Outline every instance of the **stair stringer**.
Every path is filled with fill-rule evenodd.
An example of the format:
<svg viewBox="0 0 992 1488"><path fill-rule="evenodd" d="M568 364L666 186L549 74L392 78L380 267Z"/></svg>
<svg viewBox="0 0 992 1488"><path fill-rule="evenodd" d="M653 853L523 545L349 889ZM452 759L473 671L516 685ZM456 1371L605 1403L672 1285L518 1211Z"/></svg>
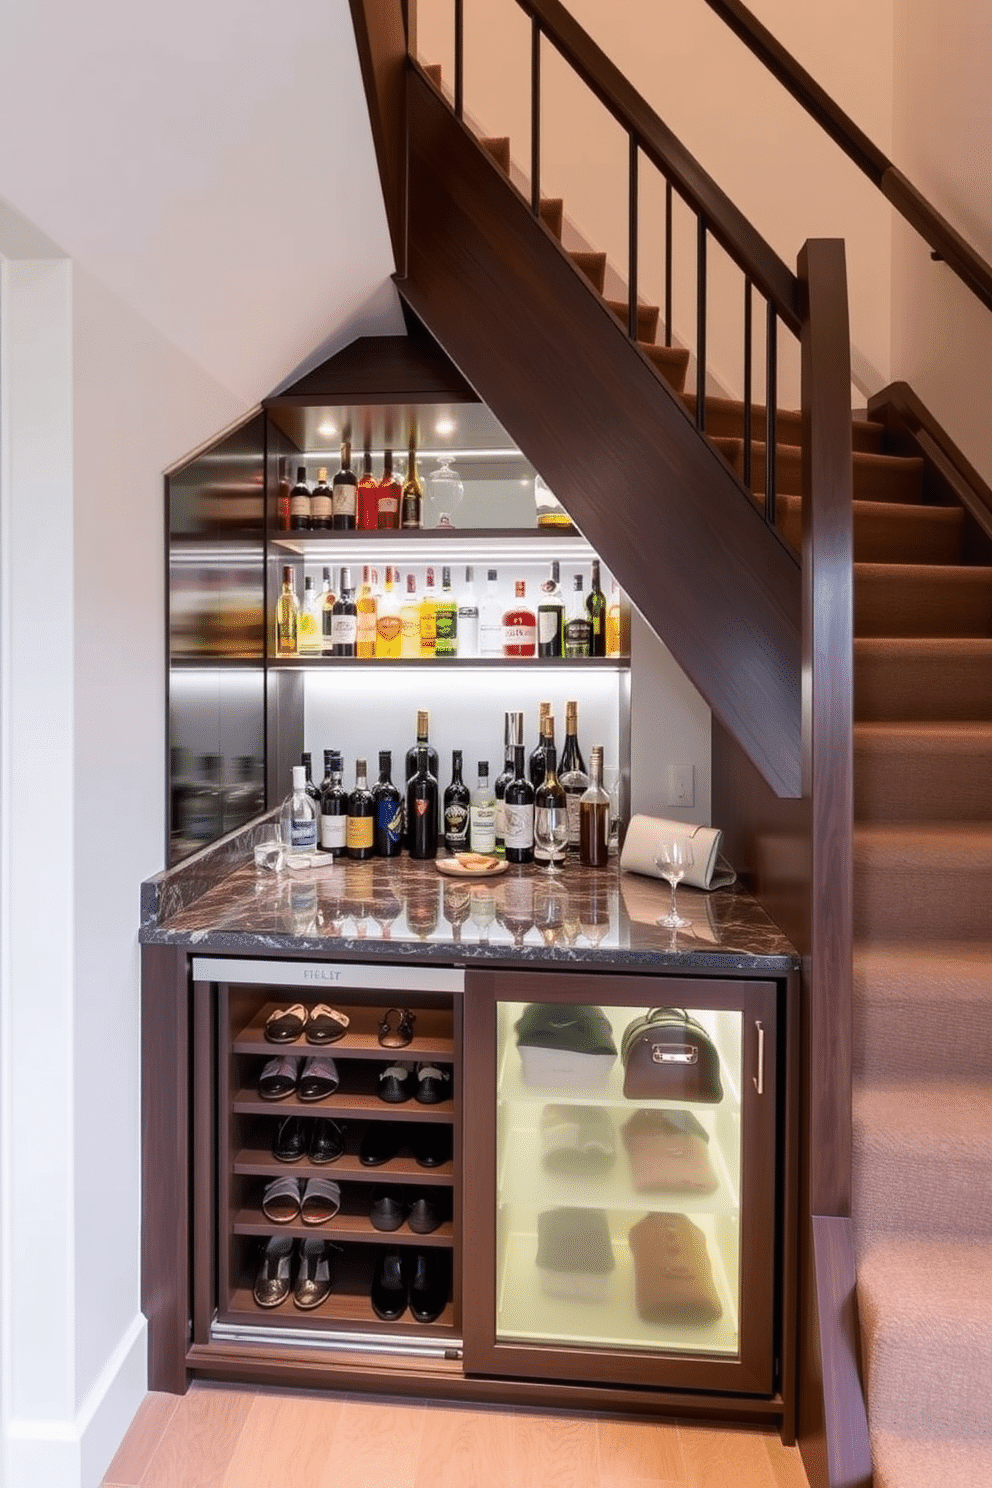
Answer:
<svg viewBox="0 0 992 1488"><path fill-rule="evenodd" d="M409 128L407 274L397 287L560 498L578 525L712 709L779 797L801 796L801 578L798 560L763 518L723 460L697 431L684 409L509 182L426 81L413 70L408 77Z"/></svg>

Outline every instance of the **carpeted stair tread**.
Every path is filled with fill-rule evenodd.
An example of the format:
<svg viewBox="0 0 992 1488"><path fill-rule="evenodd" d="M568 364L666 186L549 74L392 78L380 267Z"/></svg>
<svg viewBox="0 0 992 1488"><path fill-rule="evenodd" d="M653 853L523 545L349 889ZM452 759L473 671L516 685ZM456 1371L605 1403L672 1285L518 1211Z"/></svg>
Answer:
<svg viewBox="0 0 992 1488"><path fill-rule="evenodd" d="M853 456L853 495L855 502L875 502L888 504L918 506L922 503L923 460L882 454L855 452ZM802 452L800 446L779 444L776 448L775 486L777 494L799 496L802 492ZM744 479L743 438L727 438L708 428L708 433L740 477ZM766 475L766 444L755 438L752 442L751 489L757 492L764 492Z"/></svg>
<svg viewBox="0 0 992 1488"><path fill-rule="evenodd" d="M510 137L503 137L479 137L479 143L494 160L503 172L508 175L510 170Z"/></svg>
<svg viewBox="0 0 992 1488"><path fill-rule="evenodd" d="M960 509L891 503L854 501L853 506L853 536L855 562L922 563L928 562L949 564L957 562L960 553L963 513ZM777 524L786 540L798 551L801 544L801 499L798 495L778 494L776 502ZM760 504L764 497L757 493L754 498Z"/></svg>
<svg viewBox="0 0 992 1488"><path fill-rule="evenodd" d="M671 347L639 341L637 346L652 362L656 368L677 393L681 393L684 388L689 359L688 349Z"/></svg>
<svg viewBox="0 0 992 1488"><path fill-rule="evenodd" d="M853 1069L856 1082L904 1082L919 1076L922 1068L920 1031L939 1009L942 1063L947 1074L954 1072L960 1080L987 1078L992 1068L992 958L982 943L958 944L943 942L929 954L900 940L874 946L856 945L854 953L854 1016Z"/></svg>
<svg viewBox="0 0 992 1488"><path fill-rule="evenodd" d="M853 843L854 885L854 929L856 938L866 942L891 940L895 935L924 945L943 938L961 941L988 937L989 907L992 903L992 823L932 822L922 832L916 823L860 823L855 825Z"/></svg>
<svg viewBox="0 0 992 1488"><path fill-rule="evenodd" d="M979 1442L933 1441L904 1437L888 1432L879 1432L873 1438L872 1447L873 1469L873 1488L981 1488L992 1483L992 1440Z"/></svg>
<svg viewBox="0 0 992 1488"><path fill-rule="evenodd" d="M854 577L854 613L855 633L860 636L953 635L992 636L992 568L958 565L875 563L856 563Z"/></svg>
<svg viewBox="0 0 992 1488"><path fill-rule="evenodd" d="M590 282L598 293L602 294L604 286L607 257L605 252L594 252L574 250L569 252L569 256Z"/></svg>
<svg viewBox="0 0 992 1488"><path fill-rule="evenodd" d="M879 1240L902 1238L992 1241L992 1164L989 1160L989 1141L992 1130L992 1081L943 1079L945 1019L937 998L918 1026L919 1062L933 1077L899 1084L855 1086L852 1103L853 1134L852 1205L858 1254L863 1255Z"/></svg>
<svg viewBox="0 0 992 1488"><path fill-rule="evenodd" d="M656 306L639 304L637 308L637 342L655 343L656 338L660 309ZM626 329L628 322L628 301L607 299L605 303L611 311L622 323Z"/></svg>
<svg viewBox="0 0 992 1488"><path fill-rule="evenodd" d="M741 401L708 395L706 399L705 430L709 436L744 439L744 405ZM882 425L871 421L852 418L852 444L854 450L881 454L886 431ZM776 415L776 445L802 446L802 416L800 411L779 409ZM766 411L764 405L752 405L752 440L766 441ZM687 410L695 417L696 397L694 391L683 395Z"/></svg>
<svg viewBox="0 0 992 1488"><path fill-rule="evenodd" d="M854 644L855 676L855 721L992 721L992 638L896 638L856 638Z"/></svg>
<svg viewBox="0 0 992 1488"><path fill-rule="evenodd" d="M858 1268L858 1295L869 1418L873 1432L886 1431L905 1436L988 1444L992 1429L992 1246L975 1243L905 1241L880 1243L869 1250Z"/></svg>
<svg viewBox="0 0 992 1488"><path fill-rule="evenodd" d="M556 238L561 239L563 230L563 198L542 198L540 204L540 216L545 225Z"/></svg>
<svg viewBox="0 0 992 1488"><path fill-rule="evenodd" d="M856 723L854 729L854 814L857 821L899 821L925 823L940 819L992 821L992 722L901 722Z"/></svg>
<svg viewBox="0 0 992 1488"><path fill-rule="evenodd" d="M423 70L434 86L440 90L442 87L442 64L434 63L429 64L422 64Z"/></svg>

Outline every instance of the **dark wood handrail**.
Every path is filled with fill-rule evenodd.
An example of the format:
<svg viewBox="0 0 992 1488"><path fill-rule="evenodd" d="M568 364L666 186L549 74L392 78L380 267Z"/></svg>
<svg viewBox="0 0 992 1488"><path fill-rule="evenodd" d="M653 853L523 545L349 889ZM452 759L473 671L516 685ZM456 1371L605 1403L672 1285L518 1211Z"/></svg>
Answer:
<svg viewBox="0 0 992 1488"><path fill-rule="evenodd" d="M740 0L705 0L709 6L884 195L895 208L988 309L992 310L992 268L836 103Z"/></svg>
<svg viewBox="0 0 992 1488"><path fill-rule="evenodd" d="M612 62L558 0L516 0L522 10L537 21L544 35L624 129L634 136L642 150L706 224L708 230L771 303L794 334L799 335L798 288L795 275Z"/></svg>

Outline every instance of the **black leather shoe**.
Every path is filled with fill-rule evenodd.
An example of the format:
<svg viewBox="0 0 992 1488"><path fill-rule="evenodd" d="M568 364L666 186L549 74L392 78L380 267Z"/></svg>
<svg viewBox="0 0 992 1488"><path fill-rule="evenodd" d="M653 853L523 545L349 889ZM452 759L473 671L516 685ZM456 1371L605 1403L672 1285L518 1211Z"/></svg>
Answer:
<svg viewBox="0 0 992 1488"><path fill-rule="evenodd" d="M396 1157L400 1147L400 1134L395 1126L389 1122L376 1122L369 1124L361 1140L359 1150L359 1161L366 1166L381 1166Z"/></svg>
<svg viewBox="0 0 992 1488"><path fill-rule="evenodd" d="M258 1093L263 1099L274 1100L283 1099L295 1090L300 1060L289 1056L277 1056L267 1061L262 1070L259 1080Z"/></svg>
<svg viewBox="0 0 992 1488"><path fill-rule="evenodd" d="M410 1230L418 1234L430 1234L439 1227L443 1221L442 1208L432 1195L421 1195L410 1204L408 1215L408 1225Z"/></svg>
<svg viewBox="0 0 992 1488"><path fill-rule="evenodd" d="M443 1311L448 1299L449 1288L446 1262L442 1261L441 1254L436 1251L417 1253L414 1260L409 1290L409 1304L412 1315L420 1323L430 1323L436 1320Z"/></svg>
<svg viewBox="0 0 992 1488"><path fill-rule="evenodd" d="M415 1097L420 1104L436 1104L449 1098L451 1086L451 1071L445 1067L431 1063L423 1062L416 1065L417 1087Z"/></svg>
<svg viewBox="0 0 992 1488"><path fill-rule="evenodd" d="M336 1161L344 1152L344 1133L342 1125L328 1119L319 1119L312 1123L313 1129L309 1149L309 1160L316 1164L324 1164Z"/></svg>
<svg viewBox="0 0 992 1488"><path fill-rule="evenodd" d="M411 1066L398 1063L386 1067L380 1071L378 1078L378 1095L381 1100L390 1103L401 1103L409 1100L413 1092L414 1080Z"/></svg>
<svg viewBox="0 0 992 1488"><path fill-rule="evenodd" d="M448 1125L434 1124L429 1126L425 1124L416 1130L413 1139L415 1161L421 1166L429 1168L439 1167L452 1159L452 1142L451 1129Z"/></svg>
<svg viewBox="0 0 992 1488"><path fill-rule="evenodd" d="M332 1094L337 1090L339 1082L338 1072L333 1060L325 1056L310 1056L305 1062L297 1084L298 1097L302 1101L316 1101Z"/></svg>
<svg viewBox="0 0 992 1488"><path fill-rule="evenodd" d="M376 1230L390 1232L399 1229L405 1219L405 1206L402 1200L395 1192L381 1191L374 1191L371 1197L370 1222Z"/></svg>
<svg viewBox="0 0 992 1488"><path fill-rule="evenodd" d="M403 1272L402 1260L399 1252L385 1252L377 1262L370 1293L371 1303L376 1316L385 1321L394 1321L402 1315L408 1305L408 1288Z"/></svg>
<svg viewBox="0 0 992 1488"><path fill-rule="evenodd" d="M293 1163L303 1158L307 1149L307 1121L297 1116L290 1116L279 1123L272 1149L273 1156L280 1162Z"/></svg>

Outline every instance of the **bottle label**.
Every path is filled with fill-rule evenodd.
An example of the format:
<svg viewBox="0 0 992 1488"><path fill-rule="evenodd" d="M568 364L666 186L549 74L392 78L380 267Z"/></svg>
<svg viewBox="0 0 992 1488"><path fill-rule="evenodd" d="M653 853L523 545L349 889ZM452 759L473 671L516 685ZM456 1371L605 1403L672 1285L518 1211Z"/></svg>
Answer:
<svg viewBox="0 0 992 1488"><path fill-rule="evenodd" d="M387 643L395 642L401 635L401 622L398 616L386 614L378 617L376 624L376 631L378 639L382 642Z"/></svg>
<svg viewBox="0 0 992 1488"><path fill-rule="evenodd" d="M317 843L317 824L315 818L293 818L290 824L290 851L307 852L315 850Z"/></svg>
<svg viewBox="0 0 992 1488"><path fill-rule="evenodd" d="M357 638L357 618L353 615L338 615L332 617L331 637L333 645L354 644Z"/></svg>
<svg viewBox="0 0 992 1488"><path fill-rule="evenodd" d="M373 830L374 824L372 816L354 817L349 815L346 819L346 845L349 851L354 850L371 849L373 845Z"/></svg>
<svg viewBox="0 0 992 1488"><path fill-rule="evenodd" d="M483 623L480 627L480 650L482 656L498 656L502 654L504 633L502 623Z"/></svg>
<svg viewBox="0 0 992 1488"><path fill-rule="evenodd" d="M591 623L586 619L572 619L567 622L565 629L565 641L566 655L575 656L583 656L588 655L592 631Z"/></svg>
<svg viewBox="0 0 992 1488"><path fill-rule="evenodd" d="M406 654L414 656L419 656L420 640L420 630L419 611L413 610L401 614L401 634L403 647Z"/></svg>
<svg viewBox="0 0 992 1488"><path fill-rule="evenodd" d="M466 806L460 802L455 802L444 808L444 829L446 838L462 844L466 839L469 820L469 812Z"/></svg>
<svg viewBox="0 0 992 1488"><path fill-rule="evenodd" d="M322 847L326 850L344 849L347 844L347 828L348 818L344 815L328 815L322 814L320 820L320 837Z"/></svg>
<svg viewBox="0 0 992 1488"><path fill-rule="evenodd" d="M560 612L556 607L549 609L542 609L539 613L539 638L542 645L549 644L556 639L559 629L559 618Z"/></svg>
<svg viewBox="0 0 992 1488"><path fill-rule="evenodd" d="M303 611L299 617L298 626L299 641L301 648L312 650L318 650L318 633L317 617L309 611Z"/></svg>
<svg viewBox="0 0 992 1488"><path fill-rule="evenodd" d="M436 655L451 657L457 655L458 648L457 641L457 613L453 610L445 610L439 609L435 617Z"/></svg>
<svg viewBox="0 0 992 1488"><path fill-rule="evenodd" d="M524 849L533 847L533 830L534 808L532 803L528 804L510 803L504 801L505 841L507 848Z"/></svg>
<svg viewBox="0 0 992 1488"><path fill-rule="evenodd" d="M580 804L582 792L566 792L566 803L568 827L568 847L578 849L580 842Z"/></svg>
<svg viewBox="0 0 992 1488"><path fill-rule="evenodd" d="M498 797L496 803L495 835L497 842L502 843L505 841L505 810L503 798Z"/></svg>
<svg viewBox="0 0 992 1488"><path fill-rule="evenodd" d="M354 517L356 510L356 486L349 483L336 483L333 488L332 499L332 510L335 517L339 516Z"/></svg>
<svg viewBox="0 0 992 1488"><path fill-rule="evenodd" d="M402 836L403 818L402 808L399 802L385 798L377 801L375 821L380 832L384 834L390 844L395 845L399 843Z"/></svg>
<svg viewBox="0 0 992 1488"><path fill-rule="evenodd" d="M299 495L293 495L290 500L290 513L291 517L297 516L308 517L311 515L311 498L309 493L302 493Z"/></svg>
<svg viewBox="0 0 992 1488"><path fill-rule="evenodd" d="M434 656L436 649L436 613L429 611L421 614L419 627L421 656Z"/></svg>
<svg viewBox="0 0 992 1488"><path fill-rule="evenodd" d="M378 513L380 518L387 517L391 519L397 516L399 509L399 499L395 494L388 495L380 495L378 499Z"/></svg>
<svg viewBox="0 0 992 1488"><path fill-rule="evenodd" d="M520 651L533 650L536 644L536 626L532 623L511 623L504 626L504 649L519 648Z"/></svg>
<svg viewBox="0 0 992 1488"><path fill-rule="evenodd" d="M356 640L359 646L365 645L368 649L364 654L371 656L373 652L377 626L375 607L371 606L368 610L360 609L356 619Z"/></svg>
<svg viewBox="0 0 992 1488"><path fill-rule="evenodd" d="M473 803L470 807L470 846L473 851L484 853L491 853L495 845L495 800L477 804Z"/></svg>
<svg viewBox="0 0 992 1488"><path fill-rule="evenodd" d="M329 493L314 494L311 497L310 505L311 509L311 515L314 520L329 520L332 515L332 501Z"/></svg>

